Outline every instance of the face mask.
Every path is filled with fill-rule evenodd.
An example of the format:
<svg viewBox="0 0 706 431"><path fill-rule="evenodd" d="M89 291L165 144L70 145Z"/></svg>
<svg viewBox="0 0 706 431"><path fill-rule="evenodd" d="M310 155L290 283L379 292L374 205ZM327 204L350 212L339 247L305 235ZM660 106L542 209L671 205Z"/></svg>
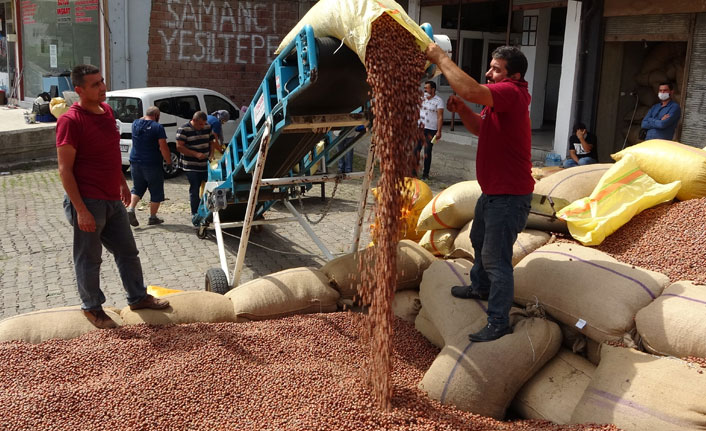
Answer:
<svg viewBox="0 0 706 431"><path fill-rule="evenodd" d="M658 92L658 96L660 100L664 101L670 98L670 94L668 93L664 93L660 92L659 94Z"/></svg>
<svg viewBox="0 0 706 431"><path fill-rule="evenodd" d="M428 99L429 98L431 97L430 93L426 92L424 92L424 97Z"/></svg>

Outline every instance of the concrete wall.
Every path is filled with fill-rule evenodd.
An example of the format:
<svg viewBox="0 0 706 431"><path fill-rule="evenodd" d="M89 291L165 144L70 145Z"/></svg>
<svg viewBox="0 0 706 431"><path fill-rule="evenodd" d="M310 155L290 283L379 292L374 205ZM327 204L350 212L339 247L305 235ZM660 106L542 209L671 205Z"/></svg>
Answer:
<svg viewBox="0 0 706 431"><path fill-rule="evenodd" d="M554 140L554 151L564 157L568 151L568 140L574 119L574 105L577 97L576 92L577 62L580 43L581 5L580 1L569 0L567 6L567 13L562 60L562 68L559 93ZM600 148L600 139L598 147Z"/></svg>
<svg viewBox="0 0 706 431"><path fill-rule="evenodd" d="M276 0L232 1L217 0L207 1L195 1L168 0L153 1L150 18L147 86L186 85L209 88L221 92L239 105L248 105L275 55L274 52L283 38L299 20L300 2Z"/></svg>
<svg viewBox="0 0 706 431"><path fill-rule="evenodd" d="M145 87L147 86L148 55L148 42L151 7L151 3L143 1L138 2L127 0L114 0L108 3L109 13L108 13L110 28L110 60L111 80L109 84L110 90Z"/></svg>
<svg viewBox="0 0 706 431"><path fill-rule="evenodd" d="M3 131L0 135L0 170L7 170L24 167L25 168L41 163L52 161L56 159L56 140L55 127L50 126L25 130Z"/></svg>

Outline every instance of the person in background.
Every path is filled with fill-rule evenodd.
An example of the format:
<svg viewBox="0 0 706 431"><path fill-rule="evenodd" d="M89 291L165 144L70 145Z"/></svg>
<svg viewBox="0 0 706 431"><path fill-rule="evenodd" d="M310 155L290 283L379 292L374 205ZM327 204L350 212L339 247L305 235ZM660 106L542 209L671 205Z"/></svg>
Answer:
<svg viewBox="0 0 706 431"><path fill-rule="evenodd" d="M681 110L679 104L672 100L673 94L673 83L666 82L659 85L658 96L661 101L651 107L647 114L642 120L641 127L647 130L646 140L656 139L673 140L677 125L681 116Z"/></svg>
<svg viewBox="0 0 706 431"><path fill-rule="evenodd" d="M563 167L567 168L597 163L596 138L594 134L587 132L586 126L582 123L577 123L573 126L572 133L569 139L569 157L563 162Z"/></svg>
<svg viewBox="0 0 706 431"><path fill-rule="evenodd" d="M208 173L208 161L217 144L217 140L208 123L206 113L202 111L196 111L191 120L178 128L176 136L177 150L180 154L180 167L186 174L189 184L189 193L192 224L197 225L194 221L200 202L200 190L202 182L207 181Z"/></svg>
<svg viewBox="0 0 706 431"><path fill-rule="evenodd" d="M56 140L59 176L65 190L64 207L66 216L73 227L73 259L82 311L88 320L95 326L102 329L118 327L116 323L106 314L102 307L105 297L100 287L100 269L104 245L114 256L127 297L127 302L132 310L145 308L162 309L169 306L169 302L147 294L137 247L129 223L125 207L130 203L130 190L123 175L119 143L120 136L112 109L106 102L106 85L99 69L91 65L78 65L71 71L71 80L79 99L67 112L59 117L56 128Z"/></svg>
<svg viewBox="0 0 706 431"><path fill-rule="evenodd" d="M344 155L338 162L338 173L351 173L353 170L353 149ZM339 150L342 150L344 146L357 137L355 136L349 136L342 140L342 141L339 145ZM365 126L360 125L355 128L355 132L359 134L366 132ZM334 131L334 135L337 136L341 131Z"/></svg>
<svg viewBox="0 0 706 431"><path fill-rule="evenodd" d="M218 110L207 116L207 121L211 128L214 134L218 139L219 148L221 152L224 150L227 143L224 142L224 137L222 129L222 125L226 123L230 118L230 113L226 110Z"/></svg>
<svg viewBox="0 0 706 431"><path fill-rule="evenodd" d="M485 74L489 84L481 85L457 66L438 45L430 43L426 51L428 59L438 66L458 96L452 95L447 102L447 110L458 113L465 127L479 138L476 160L476 174L482 193L477 202L470 237L476 256L470 273L471 285L453 286L450 294L459 298L488 300L487 325L479 331L469 335L470 342L492 341L512 332L509 317L514 295L514 281L512 261L512 250L518 234L524 229L530 210L530 204L535 182L531 174L531 134L529 112L530 94L524 76L528 66L527 59L518 47L502 46L493 51L489 71ZM464 100L485 106L480 114L474 113Z"/></svg>
<svg viewBox="0 0 706 431"><path fill-rule="evenodd" d="M164 175L162 167L163 160L171 168L171 152L168 146L166 133L164 127L159 123L160 111L156 106L150 106L146 111L146 115L132 123L132 147L130 155L130 169L133 182L133 187L131 191L131 201L127 209L129 221L132 226L140 226L135 213L135 208L148 188L150 192L150 215L148 219L148 225L157 225L165 221L157 216L161 202L165 201L164 186Z"/></svg>
<svg viewBox="0 0 706 431"><path fill-rule="evenodd" d="M436 93L436 84L432 81L427 81L424 86L424 94L420 114L419 126L422 130L424 139L420 140L415 150L415 154L418 154L424 146L424 160L422 176L422 180L428 180L429 176L432 157L432 150L434 143L441 138L442 132L444 105L444 101Z"/></svg>

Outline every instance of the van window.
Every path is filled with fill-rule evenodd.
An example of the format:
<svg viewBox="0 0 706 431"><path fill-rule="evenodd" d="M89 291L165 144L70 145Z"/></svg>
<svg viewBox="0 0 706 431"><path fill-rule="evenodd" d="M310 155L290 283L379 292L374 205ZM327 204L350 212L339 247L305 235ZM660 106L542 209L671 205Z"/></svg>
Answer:
<svg viewBox="0 0 706 431"><path fill-rule="evenodd" d="M225 110L229 112L231 120L235 120L239 118L240 112L232 104L220 97L213 95L204 95L205 105L206 103L207 114L210 114L218 110Z"/></svg>
<svg viewBox="0 0 706 431"><path fill-rule="evenodd" d="M170 99L158 99L160 100L155 100L154 105L155 106L160 110L160 113L164 114L175 115L173 104L172 104Z"/></svg>
<svg viewBox="0 0 706 431"><path fill-rule="evenodd" d="M106 103L113 109L116 119L124 123L131 123L135 120L143 116L143 108L141 100L139 98L127 97L121 97L111 96L106 99Z"/></svg>
<svg viewBox="0 0 706 431"><path fill-rule="evenodd" d="M196 96L181 96L173 98L175 111L173 115L187 119L192 119L194 113L200 110L198 99Z"/></svg>

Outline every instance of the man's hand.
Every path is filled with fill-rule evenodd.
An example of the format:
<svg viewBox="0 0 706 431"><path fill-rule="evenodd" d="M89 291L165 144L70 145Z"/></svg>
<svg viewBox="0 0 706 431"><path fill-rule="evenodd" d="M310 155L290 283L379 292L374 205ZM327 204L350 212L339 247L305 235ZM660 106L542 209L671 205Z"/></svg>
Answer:
<svg viewBox="0 0 706 431"><path fill-rule="evenodd" d="M468 109L467 105L464 102L460 97L454 95L450 95L448 99L446 108L450 111L456 113L460 113L466 109Z"/></svg>
<svg viewBox="0 0 706 431"><path fill-rule="evenodd" d="M80 230L87 232L96 232L96 225L95 220L91 212L86 209L85 210L76 212L77 218L77 223Z"/></svg>
<svg viewBox="0 0 706 431"><path fill-rule="evenodd" d="M131 192L129 187L125 181L122 181L120 188L120 194L121 200L125 207L128 207L131 201Z"/></svg>
<svg viewBox="0 0 706 431"><path fill-rule="evenodd" d="M442 49L435 43L430 43L427 48L425 52L428 60L434 64L438 64L443 58L447 56L446 52Z"/></svg>
<svg viewBox="0 0 706 431"><path fill-rule="evenodd" d="M669 118L670 118L670 114L666 113L668 114L663 115L661 119L661 121L663 121Z"/></svg>

